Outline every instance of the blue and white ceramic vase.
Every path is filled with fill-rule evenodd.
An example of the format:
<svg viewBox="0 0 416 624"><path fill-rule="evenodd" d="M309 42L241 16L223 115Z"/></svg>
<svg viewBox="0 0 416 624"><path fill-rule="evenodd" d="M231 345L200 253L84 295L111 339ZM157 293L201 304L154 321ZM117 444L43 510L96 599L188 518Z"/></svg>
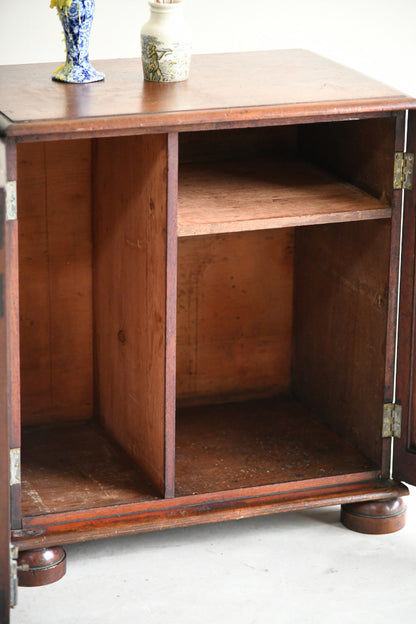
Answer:
<svg viewBox="0 0 416 624"><path fill-rule="evenodd" d="M141 34L142 60L144 79L153 82L174 82L187 80L189 74L191 59L191 32L184 19L183 10L183 0L173 0L165 3L149 0L150 20L142 27Z"/></svg>
<svg viewBox="0 0 416 624"><path fill-rule="evenodd" d="M93 68L89 61L89 39L95 8L95 0L75 0L62 2L62 0L54 3L57 9L64 31L66 47L66 62L52 74L54 80L71 83L86 83L104 80L104 74L99 72Z"/></svg>

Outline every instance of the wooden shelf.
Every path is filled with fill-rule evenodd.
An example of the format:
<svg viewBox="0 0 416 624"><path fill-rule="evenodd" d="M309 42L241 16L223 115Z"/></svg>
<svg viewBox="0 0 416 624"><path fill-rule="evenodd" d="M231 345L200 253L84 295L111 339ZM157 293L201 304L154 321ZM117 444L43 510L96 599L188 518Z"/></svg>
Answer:
<svg viewBox="0 0 416 624"><path fill-rule="evenodd" d="M178 235L183 237L208 234L280 228L293 226L387 218L391 218L391 207L349 184L344 183L317 168L302 161L282 161L266 159L249 161L185 164L179 167Z"/></svg>
<svg viewBox="0 0 416 624"><path fill-rule="evenodd" d="M177 417L176 468L176 495L180 496L238 489L287 482L359 473L366 473L368 479L377 475L376 465L348 445L337 435L314 417L310 412L297 402L290 399L264 399L237 403L181 408Z"/></svg>
<svg viewBox="0 0 416 624"><path fill-rule="evenodd" d="M91 421L56 424L25 427L22 433L22 508L23 516L29 516L94 508L131 502L140 502L160 499L156 491L135 465L118 446L111 441L102 429Z"/></svg>

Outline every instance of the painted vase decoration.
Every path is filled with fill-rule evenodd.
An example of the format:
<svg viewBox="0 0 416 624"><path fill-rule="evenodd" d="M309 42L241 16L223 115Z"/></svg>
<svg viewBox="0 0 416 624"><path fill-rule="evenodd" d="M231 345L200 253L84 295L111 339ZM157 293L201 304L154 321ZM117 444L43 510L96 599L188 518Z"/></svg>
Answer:
<svg viewBox="0 0 416 624"><path fill-rule="evenodd" d="M144 79L153 82L170 82L185 81L189 75L191 56L191 32L184 19L183 10L184 0L174 0L162 3L150 0L149 4L151 13L149 21L142 27L141 34L142 60Z"/></svg>
<svg viewBox="0 0 416 624"><path fill-rule="evenodd" d="M63 27L66 46L66 62L52 74L54 80L71 83L86 83L104 80L104 74L97 71L93 68L89 61L89 39L95 8L95 0L51 0L50 4L51 8L56 7Z"/></svg>

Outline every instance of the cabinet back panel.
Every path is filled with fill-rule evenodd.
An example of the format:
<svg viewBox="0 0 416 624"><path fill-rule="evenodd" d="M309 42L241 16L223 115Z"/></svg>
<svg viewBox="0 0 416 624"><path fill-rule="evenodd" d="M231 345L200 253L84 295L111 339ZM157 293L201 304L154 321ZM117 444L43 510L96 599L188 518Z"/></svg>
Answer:
<svg viewBox="0 0 416 624"><path fill-rule="evenodd" d="M355 447L379 465L381 456L381 422L383 406L390 230L390 221L373 221L299 228L296 233L295 254L295 291L293 385L295 395Z"/></svg>
<svg viewBox="0 0 416 624"><path fill-rule="evenodd" d="M93 412L92 322L90 177L91 173L90 142L86 140L25 144L18 145L18 196L21 368L21 389L22 423L31 424L59 419L63 420L89 418Z"/></svg>
<svg viewBox="0 0 416 624"><path fill-rule="evenodd" d="M282 126L284 127L252 128L203 132L185 132L179 134L179 157L181 163L195 162L207 162L212 161L249 159L257 156L262 157L268 156L293 157L296 152L297 126Z"/></svg>
<svg viewBox="0 0 416 624"><path fill-rule="evenodd" d="M293 279L293 229L280 229L184 238L179 240L178 255L177 385L178 402L192 404L273 395L288 392L290 385Z"/></svg>

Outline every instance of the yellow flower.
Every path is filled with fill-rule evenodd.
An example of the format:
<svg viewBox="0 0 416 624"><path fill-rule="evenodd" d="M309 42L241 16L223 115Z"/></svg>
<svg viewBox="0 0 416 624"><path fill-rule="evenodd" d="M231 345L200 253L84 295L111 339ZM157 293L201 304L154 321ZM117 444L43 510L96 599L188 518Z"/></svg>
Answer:
<svg viewBox="0 0 416 624"><path fill-rule="evenodd" d="M59 10L63 10L64 8L67 12L67 10L70 6L72 2L72 0L51 0L50 4L50 8L54 8L55 7Z"/></svg>

